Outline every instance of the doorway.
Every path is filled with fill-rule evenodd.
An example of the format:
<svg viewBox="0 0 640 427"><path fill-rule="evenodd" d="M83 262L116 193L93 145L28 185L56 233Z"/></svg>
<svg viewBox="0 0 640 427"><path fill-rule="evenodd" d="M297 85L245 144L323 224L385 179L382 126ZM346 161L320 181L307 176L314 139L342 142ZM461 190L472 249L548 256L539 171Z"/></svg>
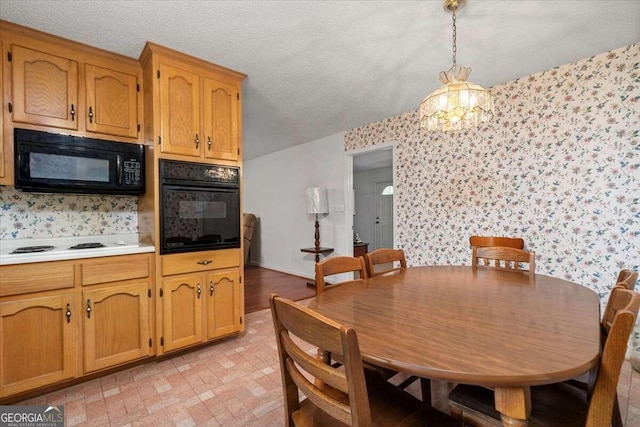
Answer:
<svg viewBox="0 0 640 427"><path fill-rule="evenodd" d="M395 143L391 142L346 153L345 195L347 195L345 206L345 230L353 236L347 236L347 241L352 243L358 237L363 243L368 244L368 252L380 247L394 247L395 225L393 216L395 202L392 194L382 195L383 190L389 187L394 188L395 172L394 155ZM380 193L378 198L378 186Z"/></svg>

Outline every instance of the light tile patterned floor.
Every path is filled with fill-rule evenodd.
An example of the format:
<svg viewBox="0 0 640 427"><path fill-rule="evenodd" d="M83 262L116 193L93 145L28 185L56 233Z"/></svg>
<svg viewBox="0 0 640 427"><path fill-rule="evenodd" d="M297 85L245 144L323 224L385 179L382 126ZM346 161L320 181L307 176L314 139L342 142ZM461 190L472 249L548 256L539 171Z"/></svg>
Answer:
<svg viewBox="0 0 640 427"><path fill-rule="evenodd" d="M64 405L67 427L76 426L251 426L259 427L284 425L279 367L271 317L268 309L248 314L246 332L236 338L174 358L133 368L19 403L27 405ZM633 371L626 362L620 379L619 396L624 418L628 411L626 426L640 426L640 373ZM447 385L435 383L434 388L434 405L440 408L446 395ZM419 397L419 383L415 382L409 390Z"/></svg>

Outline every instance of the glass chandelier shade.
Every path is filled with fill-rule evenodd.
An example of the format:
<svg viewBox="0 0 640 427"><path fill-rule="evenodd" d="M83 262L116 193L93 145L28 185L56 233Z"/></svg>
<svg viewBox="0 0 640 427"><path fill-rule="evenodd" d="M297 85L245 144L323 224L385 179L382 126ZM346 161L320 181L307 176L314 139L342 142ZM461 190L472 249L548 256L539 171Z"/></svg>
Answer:
<svg viewBox="0 0 640 427"><path fill-rule="evenodd" d="M483 123L491 120L494 115L494 98L488 90L476 84L466 81L472 69L456 65L456 10L467 2L459 0L444 0L444 9L453 12L453 67L447 71L440 73L440 80L444 85L431 93L421 102L419 111L420 127L432 131L438 130L443 131L457 131L476 127Z"/></svg>
<svg viewBox="0 0 640 427"><path fill-rule="evenodd" d="M491 120L494 114L494 102L493 97L488 90L474 83L466 81L466 77L459 79L460 73L468 75L471 69L462 67L456 66L446 72L442 72L440 80L445 84L434 91L423 100L420 106L420 127L428 130L455 131L476 127L482 123ZM452 78L442 76L454 76Z"/></svg>

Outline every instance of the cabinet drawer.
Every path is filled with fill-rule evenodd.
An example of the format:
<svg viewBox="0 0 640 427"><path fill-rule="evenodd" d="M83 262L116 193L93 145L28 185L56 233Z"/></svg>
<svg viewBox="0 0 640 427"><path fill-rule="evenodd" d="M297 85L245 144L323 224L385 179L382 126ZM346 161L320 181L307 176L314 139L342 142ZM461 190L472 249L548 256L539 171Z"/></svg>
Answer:
<svg viewBox="0 0 640 427"><path fill-rule="evenodd" d="M137 255L115 256L84 260L81 265L82 277L81 281L83 286L148 277L150 272L149 263L150 256L146 254Z"/></svg>
<svg viewBox="0 0 640 427"><path fill-rule="evenodd" d="M74 287L74 266L73 262L66 262L47 262L0 266L0 296L6 296Z"/></svg>
<svg viewBox="0 0 640 427"><path fill-rule="evenodd" d="M167 276L177 274L210 270L215 269L232 267L236 267L240 265L240 249L224 249L222 250L195 252L180 254L175 254L162 256L162 275Z"/></svg>

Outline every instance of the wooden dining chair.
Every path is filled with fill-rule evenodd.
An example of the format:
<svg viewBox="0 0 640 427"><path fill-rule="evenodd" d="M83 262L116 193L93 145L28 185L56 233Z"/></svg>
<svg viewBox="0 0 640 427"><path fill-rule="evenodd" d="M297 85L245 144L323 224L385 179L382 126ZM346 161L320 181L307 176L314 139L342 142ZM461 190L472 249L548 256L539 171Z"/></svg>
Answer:
<svg viewBox="0 0 640 427"><path fill-rule="evenodd" d="M368 277L364 260L362 257L336 256L324 260L315 264L315 277L316 291L318 294L322 293L327 285L334 286L340 284L352 283L364 280ZM359 277L347 281L329 284L324 280L328 276L345 273L351 273L351 272L359 274Z"/></svg>
<svg viewBox="0 0 640 427"><path fill-rule="evenodd" d="M362 281L368 277L364 259L363 257L336 256L317 263L315 267L315 273L316 293L321 294L328 286L328 288L340 285L345 285ZM365 367L368 371L375 372L386 379L395 376L398 372L393 370L365 363ZM360 275L352 280L328 284L325 281L325 277L337 274L352 273ZM343 363L339 355L327 355L323 349L318 349L318 357L325 359L328 363L334 363L335 367ZM333 362L328 361L333 359Z"/></svg>
<svg viewBox="0 0 640 427"><path fill-rule="evenodd" d="M535 253L531 251L507 247L473 247L472 254L472 267L475 269L480 266L503 270L528 272L535 273ZM528 268L524 268L523 264L528 264Z"/></svg>
<svg viewBox="0 0 640 427"><path fill-rule="evenodd" d="M605 344L607 339L617 311L624 310L628 303L627 295L618 292L619 289L630 289L631 286L635 286L635 282L637 277L637 273L626 270L622 270L617 279L618 283L613 287L609 295L601 322L602 343ZM590 397L594 388L598 370L598 366L589 372L578 377L566 381L567 384L585 391ZM623 427L622 418L617 397L614 406L612 424L615 427Z"/></svg>
<svg viewBox="0 0 640 427"><path fill-rule="evenodd" d="M372 277L387 274L407 268L405 253L402 249L380 248L365 254L365 259L368 277ZM431 383L429 378L420 378L416 376L409 376L397 386L404 390L415 381L420 380L421 394L423 402L427 404L431 404ZM389 378L396 373L392 371L384 372ZM375 271L375 265L386 265L381 269Z"/></svg>
<svg viewBox="0 0 640 427"><path fill-rule="evenodd" d="M560 383L542 386L531 387L531 413L529 419L529 426L574 426L599 427L611 425L617 400L617 384L622 364L624 360L628 342L640 307L640 294L617 286L612 295L617 304L622 304L623 308L617 311L612 320L604 346L593 390L590 397L586 391L578 389L566 383ZM500 415L495 409L495 404L492 390L483 387L467 385L457 385L448 396L452 416L472 425L501 426Z"/></svg>
<svg viewBox="0 0 640 427"><path fill-rule="evenodd" d="M632 270L624 269L619 272L615 283L616 285L621 284L627 289L631 290L635 290L635 286L637 281L638 276L638 272Z"/></svg>
<svg viewBox="0 0 640 427"><path fill-rule="evenodd" d="M377 376L365 376L356 331L341 325L303 306L271 293L270 304L278 350L283 389L286 426L338 426L459 426L458 422L442 412L424 406L421 401ZM344 361L343 366L336 368L326 364L306 352L300 345L300 340L339 355ZM319 378L324 386L319 388L314 385L313 378ZM305 398L301 402L299 392L304 394Z"/></svg>
<svg viewBox="0 0 640 427"><path fill-rule="evenodd" d="M369 277L381 275L407 268L407 265L404 251L401 249L379 248L364 255L367 269L367 273ZM382 269L375 271L375 265L382 266Z"/></svg>
<svg viewBox="0 0 640 427"><path fill-rule="evenodd" d="M470 245L473 247L489 247L494 246L509 247L519 249L524 249L524 240L521 238L514 238L494 236L474 236L476 235L470 237Z"/></svg>

